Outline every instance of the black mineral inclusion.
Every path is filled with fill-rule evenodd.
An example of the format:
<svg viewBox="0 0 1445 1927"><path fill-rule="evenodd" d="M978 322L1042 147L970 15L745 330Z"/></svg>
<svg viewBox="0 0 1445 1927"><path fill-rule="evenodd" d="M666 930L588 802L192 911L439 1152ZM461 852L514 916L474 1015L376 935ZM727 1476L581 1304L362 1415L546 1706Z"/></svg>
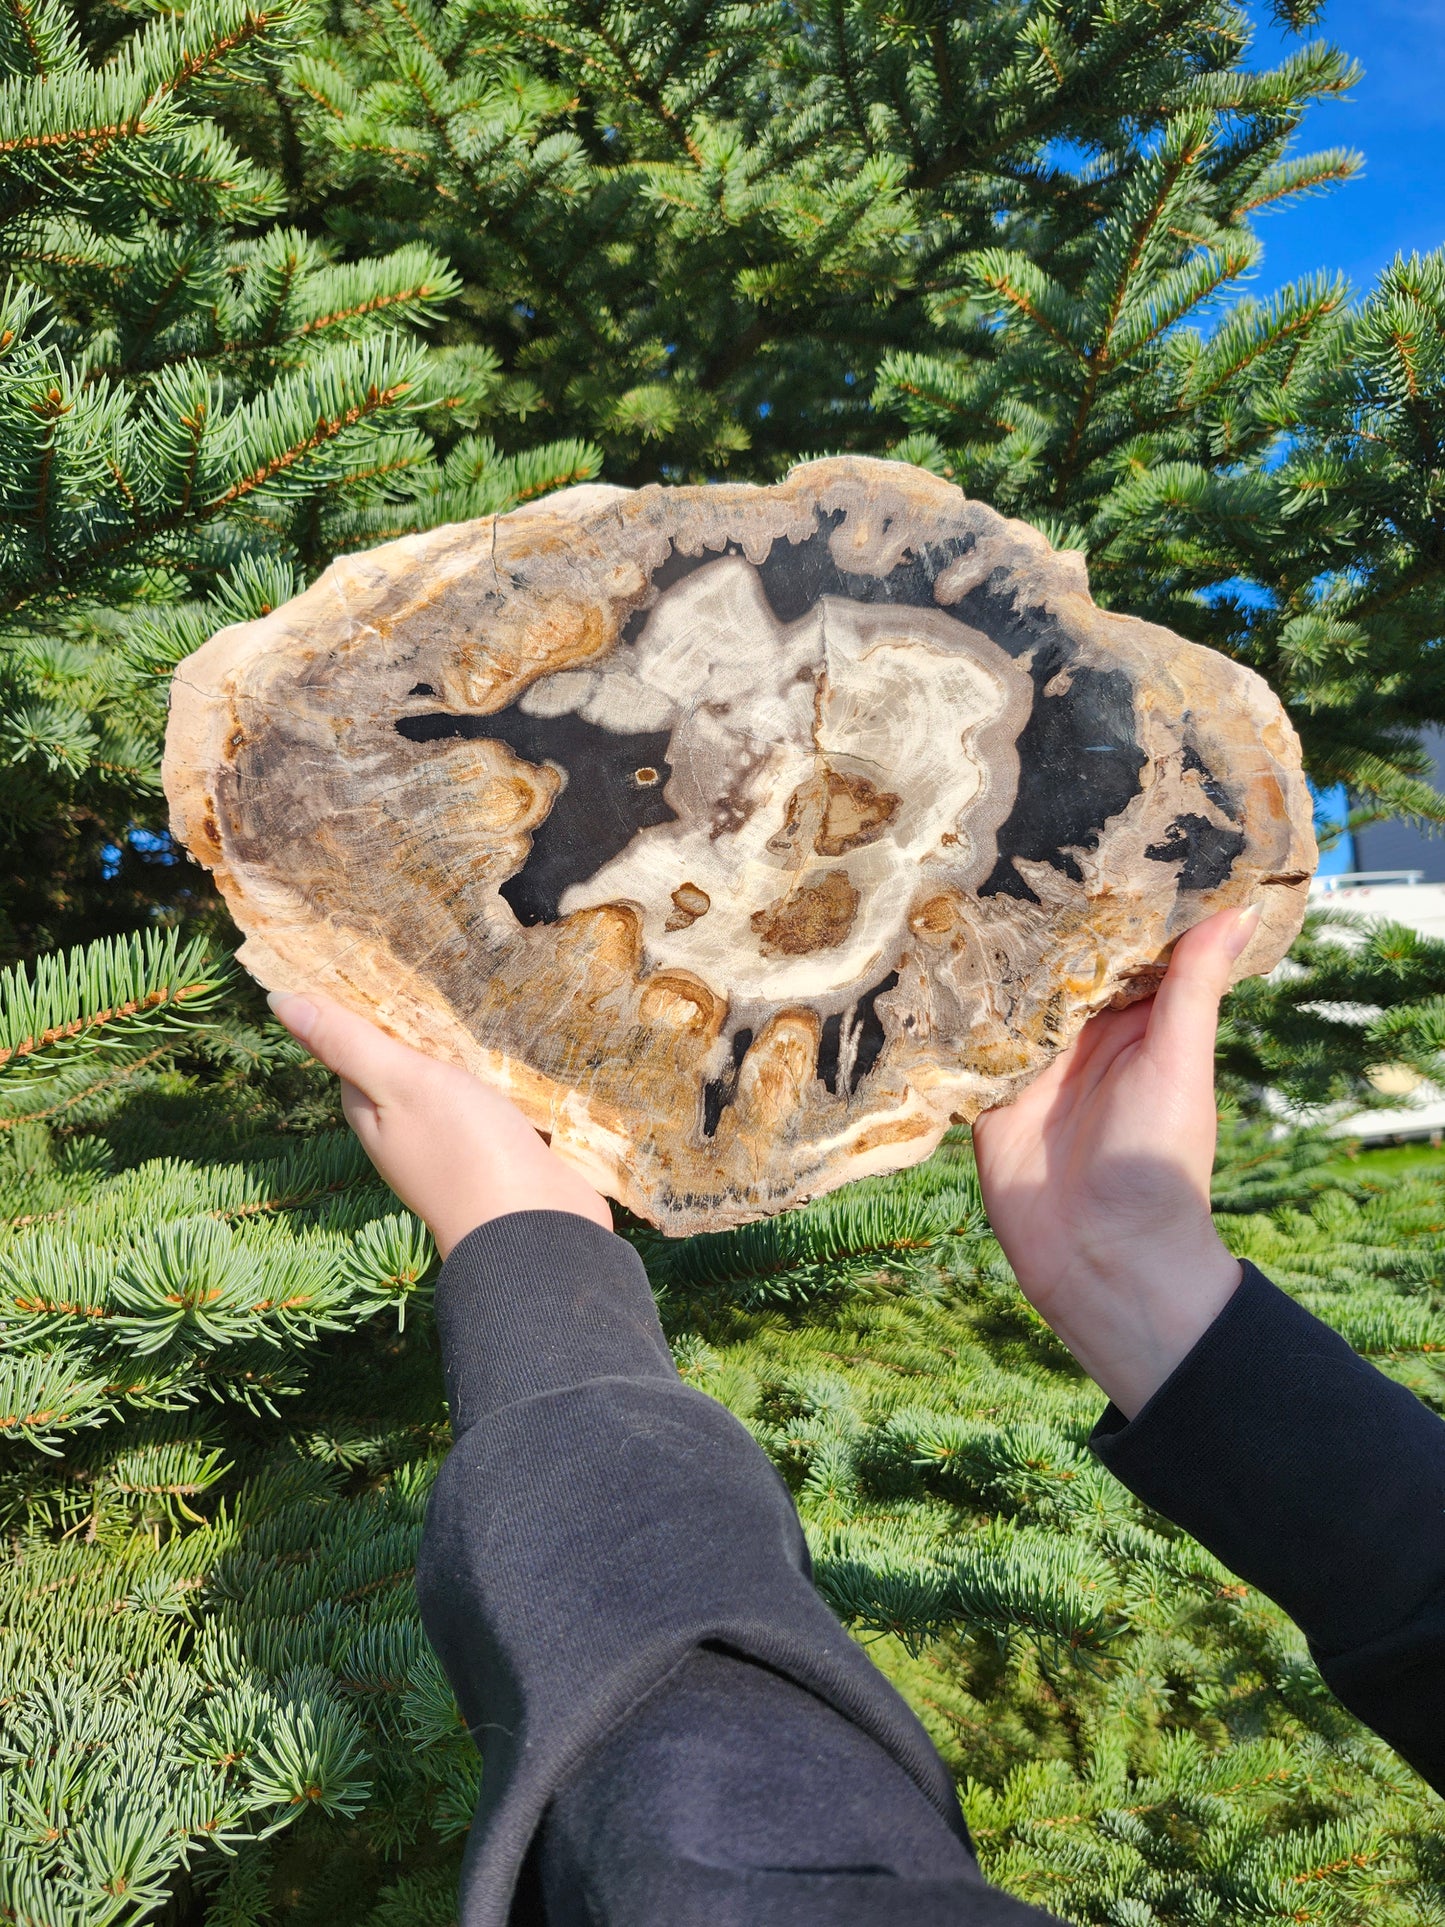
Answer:
<svg viewBox="0 0 1445 1927"><path fill-rule="evenodd" d="M499 891L523 926L559 921L561 897L571 884L588 880L644 830L675 820L676 812L665 802L664 789L672 767L665 759L671 732L615 733L569 712L550 717L533 716L513 705L487 715L436 713L398 719L396 728L409 742L424 743L455 737L498 740L531 765L555 764L566 779L547 817L533 830L531 849L523 866Z"/></svg>

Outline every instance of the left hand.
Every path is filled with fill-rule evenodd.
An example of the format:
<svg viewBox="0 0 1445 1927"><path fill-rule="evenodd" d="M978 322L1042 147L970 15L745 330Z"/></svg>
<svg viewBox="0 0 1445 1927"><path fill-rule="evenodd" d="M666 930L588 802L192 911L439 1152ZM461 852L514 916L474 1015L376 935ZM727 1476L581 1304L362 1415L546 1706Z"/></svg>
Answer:
<svg viewBox="0 0 1445 1927"><path fill-rule="evenodd" d="M550 1150L512 1101L460 1068L442 1063L400 1042L338 1004L318 996L277 993L268 999L279 1021L326 1066L341 1077L343 1112L379 1173L404 1204L428 1224L443 1260L466 1234L494 1217L525 1210L569 1211L612 1230L611 1212L603 1197Z"/></svg>

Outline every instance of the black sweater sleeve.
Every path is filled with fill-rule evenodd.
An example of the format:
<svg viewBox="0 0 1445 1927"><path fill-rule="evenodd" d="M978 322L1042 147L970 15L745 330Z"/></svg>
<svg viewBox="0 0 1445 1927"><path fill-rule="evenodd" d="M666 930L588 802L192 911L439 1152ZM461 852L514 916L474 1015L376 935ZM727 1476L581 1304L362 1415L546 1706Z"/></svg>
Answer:
<svg viewBox="0 0 1445 1927"><path fill-rule="evenodd" d="M1445 1425L1413 1395L1371 1367L1334 1333L1248 1265L1237 1293L1181 1365L1131 1422L1110 1406L1090 1442L1098 1456L1139 1498L1186 1529L1240 1576L1275 1600L1303 1629L1324 1678L1345 1705L1386 1739L1437 1790L1445 1791Z"/></svg>
<svg viewBox="0 0 1445 1927"><path fill-rule="evenodd" d="M438 1285L437 1312L455 1440L431 1500L417 1576L423 1619L483 1755L483 1786L463 1865L463 1927L734 1927L1020 1927L1047 1917L985 1886L969 1849L951 1780L917 1720L813 1591L801 1528L786 1487L742 1425L676 1375L641 1264L624 1241L573 1215L523 1212L481 1226L453 1250Z"/></svg>

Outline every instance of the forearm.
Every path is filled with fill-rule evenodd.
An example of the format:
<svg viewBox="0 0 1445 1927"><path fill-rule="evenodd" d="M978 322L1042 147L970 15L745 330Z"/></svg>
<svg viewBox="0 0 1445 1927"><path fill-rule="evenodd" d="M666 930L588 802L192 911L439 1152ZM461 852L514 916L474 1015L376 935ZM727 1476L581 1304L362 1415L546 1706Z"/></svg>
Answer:
<svg viewBox="0 0 1445 1927"><path fill-rule="evenodd" d="M1140 1498L1187 1529L1241 1577L1277 1601L1304 1631L1328 1682L1347 1705L1395 1746L1434 1786L1445 1787L1445 1423L1247 1265L1242 1284L1182 1363L1131 1421L1112 1407L1094 1433L1093 1450Z"/></svg>
<svg viewBox="0 0 1445 1927"><path fill-rule="evenodd" d="M443 1268L436 1290L436 1316L454 1437L459 1439L480 1420L527 1399L566 1391L600 1380L632 1380L676 1386L678 1378L641 1263L624 1239L564 1211L524 1210L493 1218L460 1240Z"/></svg>
<svg viewBox="0 0 1445 1927"><path fill-rule="evenodd" d="M811 1585L802 1531L786 1488L745 1430L718 1403L681 1384L669 1358L640 1262L619 1238L562 1214L527 1213L497 1220L463 1240L447 1263L438 1291L438 1316L457 1439L432 1498L417 1579L425 1624L484 1754L483 1794L469 1849L463 1901L467 1927L505 1920L511 1885L546 1810L585 1757L693 1653L713 1645L759 1664L823 1701L905 1778L964 1852L956 1799L946 1772L915 1718L825 1607Z"/></svg>

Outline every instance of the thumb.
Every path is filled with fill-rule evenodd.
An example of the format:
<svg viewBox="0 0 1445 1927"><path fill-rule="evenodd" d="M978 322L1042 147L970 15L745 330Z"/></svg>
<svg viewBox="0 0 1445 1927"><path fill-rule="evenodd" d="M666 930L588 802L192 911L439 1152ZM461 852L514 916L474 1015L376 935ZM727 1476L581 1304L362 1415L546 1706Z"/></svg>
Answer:
<svg viewBox="0 0 1445 1927"><path fill-rule="evenodd" d="M267 1002L282 1025L325 1066L374 1103L380 1103L414 1079L419 1068L430 1068L431 1061L339 1004L325 997L279 992L268 994Z"/></svg>
<svg viewBox="0 0 1445 1927"><path fill-rule="evenodd" d="M1151 1056L1176 1068L1194 1059L1211 1062L1220 1000L1230 983L1233 965L1257 930L1263 905L1255 903L1242 910L1223 910L1188 931L1175 945L1166 974L1154 998L1145 1047Z"/></svg>

